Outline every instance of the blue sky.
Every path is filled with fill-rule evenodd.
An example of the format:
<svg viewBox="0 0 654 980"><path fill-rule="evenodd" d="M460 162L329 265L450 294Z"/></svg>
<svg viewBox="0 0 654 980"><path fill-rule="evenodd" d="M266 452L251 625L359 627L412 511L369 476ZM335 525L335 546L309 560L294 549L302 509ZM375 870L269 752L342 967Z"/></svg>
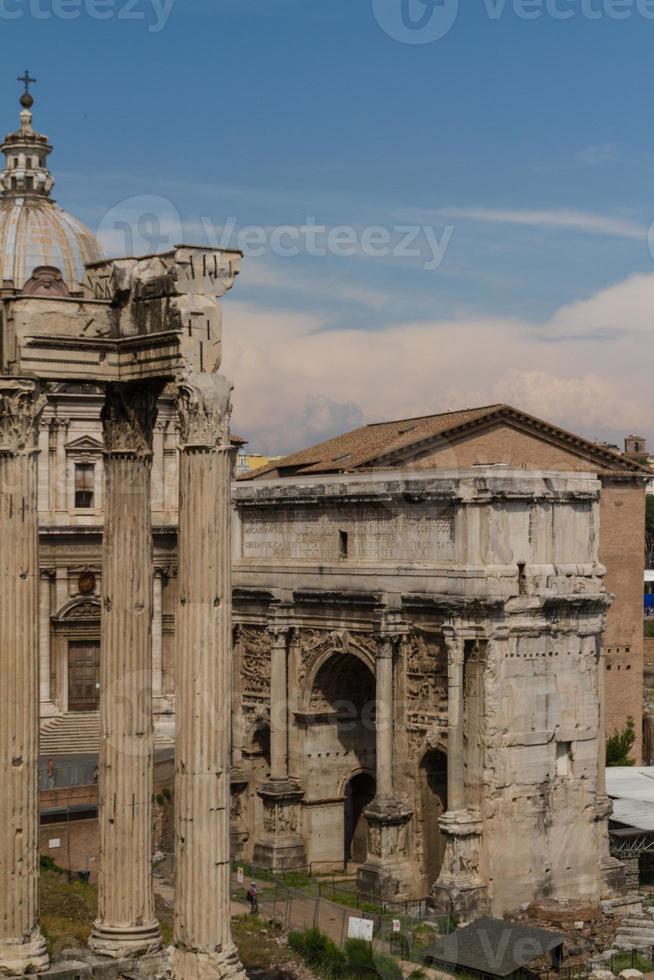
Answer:
<svg viewBox="0 0 654 980"><path fill-rule="evenodd" d="M37 78L35 126L52 138L57 201L102 234L110 250L125 251L117 221L134 224L134 237L166 245L171 237L202 241L221 236L224 224L262 227L262 254L247 256L238 285L225 304L225 369L237 382L236 424L256 449L288 450L365 420L416 414L505 399L584 434L617 440L630 428L654 435L647 355L654 275L647 230L654 219L654 114L649 111L654 80L654 4L649 0L508 0L387 0L80 0L0 0L0 32L5 76L0 95L4 131L15 128L19 87L13 78L27 66ZM353 238L348 254L304 255L306 225L347 226ZM424 44L401 20L402 4L415 25L423 18L429 31L454 20L444 37ZM388 231L387 254L367 255L361 238L372 225ZM272 243L279 226L292 226L300 254L281 256ZM414 226L416 255L402 255L401 241Z"/></svg>

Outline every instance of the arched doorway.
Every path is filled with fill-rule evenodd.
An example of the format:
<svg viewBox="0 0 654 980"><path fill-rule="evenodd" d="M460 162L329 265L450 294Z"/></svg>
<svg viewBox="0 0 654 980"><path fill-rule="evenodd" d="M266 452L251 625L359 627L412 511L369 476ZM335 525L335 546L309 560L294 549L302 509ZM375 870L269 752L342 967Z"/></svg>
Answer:
<svg viewBox="0 0 654 980"><path fill-rule="evenodd" d="M444 751L435 749L426 753L421 762L419 770L420 800L424 860L424 872L430 883L436 881L440 874L445 852L445 842L439 824L439 819L447 809L447 757Z"/></svg>
<svg viewBox="0 0 654 980"><path fill-rule="evenodd" d="M367 853L367 827L363 812L376 793L373 775L376 770L375 679L372 666L354 653L336 651L322 661L308 680L303 748L308 789L304 802L308 857L311 862L328 870L341 868L346 861L365 861Z"/></svg>
<svg viewBox="0 0 654 980"><path fill-rule="evenodd" d="M358 773L349 780L345 788L344 805L344 862L364 863L367 856L367 821L364 814L367 806L371 803L375 796L376 786L374 778L369 773Z"/></svg>

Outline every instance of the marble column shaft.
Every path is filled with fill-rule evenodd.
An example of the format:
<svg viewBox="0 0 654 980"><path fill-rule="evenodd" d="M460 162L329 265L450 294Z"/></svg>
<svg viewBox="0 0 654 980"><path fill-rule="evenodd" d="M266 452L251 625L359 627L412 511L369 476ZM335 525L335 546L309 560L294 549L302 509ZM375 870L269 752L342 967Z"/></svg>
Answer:
<svg viewBox="0 0 654 980"><path fill-rule="evenodd" d="M19 975L46 969L49 961L38 923L39 852L38 847L39 808L38 797L39 715L39 588L37 481L37 451L39 419L46 402L37 383L4 378L0 380L0 658L0 785L0 973Z"/></svg>
<svg viewBox="0 0 654 980"><path fill-rule="evenodd" d="M152 642L152 674L153 694L154 698L162 698L164 691L163 664L163 572L157 568L154 572Z"/></svg>
<svg viewBox="0 0 654 980"><path fill-rule="evenodd" d="M379 642L376 664L376 766L377 780L376 795L379 800L392 799L394 790L393 781L393 714L394 693L393 688L393 640L389 637L382 637Z"/></svg>
<svg viewBox="0 0 654 980"><path fill-rule="evenodd" d="M50 569L40 571L39 622L40 674L40 702L45 703L52 701L51 678L51 591L54 572Z"/></svg>
<svg viewBox="0 0 654 980"><path fill-rule="evenodd" d="M271 781L285 781L288 777L288 730L287 679L287 642L288 630L284 628L271 628L272 639L271 654Z"/></svg>
<svg viewBox="0 0 654 980"><path fill-rule="evenodd" d="M153 575L150 501L151 443L158 389L145 385L110 384L102 416L105 442L105 518L103 543L100 736L100 833L101 853L98 916L89 945L98 953L115 957L145 953L160 946L159 928L155 918L151 868L154 734L153 729L151 644Z"/></svg>
<svg viewBox="0 0 654 980"><path fill-rule="evenodd" d="M454 813L465 810L464 731L464 639L450 635L446 640L448 656L448 731L447 754L448 811Z"/></svg>
<svg viewBox="0 0 654 980"><path fill-rule="evenodd" d="M200 375L191 376L179 386L178 403L181 427L179 485L178 591L176 619L176 768L175 784L176 868L174 919L174 945L171 955L173 973L177 980L220 978L242 973L231 935L230 912L230 855L231 603L230 492L232 461L229 427L231 385L220 375Z"/></svg>

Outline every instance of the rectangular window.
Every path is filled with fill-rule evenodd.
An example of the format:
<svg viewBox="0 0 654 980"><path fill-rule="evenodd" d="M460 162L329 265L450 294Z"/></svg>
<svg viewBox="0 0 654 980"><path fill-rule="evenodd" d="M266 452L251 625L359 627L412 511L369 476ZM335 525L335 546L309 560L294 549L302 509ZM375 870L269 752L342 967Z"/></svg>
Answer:
<svg viewBox="0 0 654 980"><path fill-rule="evenodd" d="M344 531L339 531L339 557L342 559L347 559L348 555L348 533Z"/></svg>
<svg viewBox="0 0 654 980"><path fill-rule="evenodd" d="M75 464L75 509L88 509L93 507L94 503L95 475L95 464Z"/></svg>

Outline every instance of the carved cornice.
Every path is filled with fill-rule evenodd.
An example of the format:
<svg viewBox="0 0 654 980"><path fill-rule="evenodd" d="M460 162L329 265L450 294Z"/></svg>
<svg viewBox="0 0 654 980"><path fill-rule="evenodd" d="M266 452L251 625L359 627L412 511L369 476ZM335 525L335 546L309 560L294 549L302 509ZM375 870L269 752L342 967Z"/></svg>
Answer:
<svg viewBox="0 0 654 980"><path fill-rule="evenodd" d="M0 378L0 453L20 454L33 452L38 448L39 428L41 416L47 402L42 385L36 382L9 378Z"/></svg>
<svg viewBox="0 0 654 980"><path fill-rule="evenodd" d="M191 449L213 450L219 448L230 449L229 429L232 406L231 401L232 383L221 374L191 374L179 384L177 401L180 423L180 448Z"/></svg>
<svg viewBox="0 0 654 980"><path fill-rule="evenodd" d="M153 430L157 414L156 403L161 390L161 385L136 383L132 384L111 383L107 385L105 403L101 415L103 426L105 452L111 454L125 454L144 457L152 455L152 444Z"/></svg>

